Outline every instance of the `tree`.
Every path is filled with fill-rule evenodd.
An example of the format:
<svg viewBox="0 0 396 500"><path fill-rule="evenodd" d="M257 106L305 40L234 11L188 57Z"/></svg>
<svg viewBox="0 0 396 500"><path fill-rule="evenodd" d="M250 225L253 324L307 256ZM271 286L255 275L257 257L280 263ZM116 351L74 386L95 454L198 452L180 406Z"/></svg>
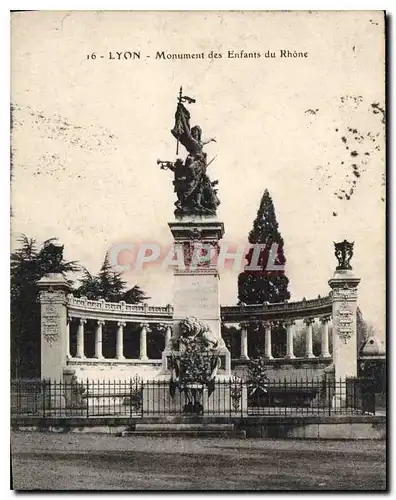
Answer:
<svg viewBox="0 0 396 500"><path fill-rule="evenodd" d="M273 202L268 190L266 189L263 194L256 218L254 222L248 238L250 244L261 244L265 247L261 250L258 262L259 271L246 269L238 276L238 297L240 302L246 304L256 304L282 302L290 298L288 287L289 280L283 271L270 271L266 270L271 248L274 243L278 245L274 264L285 265L286 261L284 253L284 242L279 231ZM251 249L246 256L248 266L252 263L253 249Z"/></svg>
<svg viewBox="0 0 396 500"><path fill-rule="evenodd" d="M78 270L79 266L74 262L64 261L63 252L64 247L54 244L55 238L47 239L39 249L35 239L22 235L18 241L21 246L11 254L11 364L12 376L25 377L40 377L40 340L41 323L40 306L37 296L37 281L48 273L53 272L64 274Z"/></svg>
<svg viewBox="0 0 396 500"><path fill-rule="evenodd" d="M95 300L101 296L100 283L98 277L93 275L85 268L83 268L83 276L79 279L80 283L77 289L73 289L73 294L80 297L84 296L91 300Z"/></svg>
<svg viewBox="0 0 396 500"><path fill-rule="evenodd" d="M365 320L364 319L361 309L357 306L356 315L356 326L357 334L358 350L360 351L365 342L368 338L376 336L376 331L373 325Z"/></svg>
<svg viewBox="0 0 396 500"><path fill-rule="evenodd" d="M124 293L123 298L123 300L127 303L135 304L139 304L144 302L150 298L146 294L139 286L140 285L135 285Z"/></svg>
<svg viewBox="0 0 396 500"><path fill-rule="evenodd" d="M120 273L114 271L106 254L99 273L96 275L91 274L85 267L83 271L83 276L79 279L80 285L72 292L77 296L85 296L91 300L103 299L110 302L118 302L122 300L128 303L134 304L143 303L150 298L145 293L137 284L126 291L126 283L122 278Z"/></svg>
<svg viewBox="0 0 396 500"><path fill-rule="evenodd" d="M268 190L266 189L262 197L256 218L253 223L253 227L249 234L248 240L251 245L260 244L264 246L260 252L257 266L260 270L253 270L245 269L238 277L238 298L240 303L249 304L256 304L284 302L290 298L290 294L288 290L288 285L289 281L284 271L266 271L271 249L274 243L277 244L277 251L274 263L278 265L286 265L286 259L284 253L284 242L278 229L274 205ZM274 353L276 352L280 355L285 352L285 348L286 336L284 328L280 327L273 331L273 343ZM252 263L253 250L252 248L246 256L248 268ZM251 346L253 352L260 351L259 344Z"/></svg>
<svg viewBox="0 0 396 500"><path fill-rule="evenodd" d="M306 327L303 323L299 326L300 327L296 326L294 334L293 343L294 356L298 357L305 357L306 349ZM318 357L321 353L321 326L315 322L312 326L312 342L313 354Z"/></svg>
<svg viewBox="0 0 396 500"><path fill-rule="evenodd" d="M375 329L373 325L364 320L364 318L361 309L357 306L356 315L357 338L363 342L372 336L375 336Z"/></svg>
<svg viewBox="0 0 396 500"><path fill-rule="evenodd" d="M101 268L97 277L99 283L99 287L101 298L112 302L120 301L127 283L121 279L121 273L118 273L113 270L108 258L108 255L106 254Z"/></svg>
<svg viewBox="0 0 396 500"><path fill-rule="evenodd" d="M230 326L223 324L221 326L221 334L228 349L229 349L232 359L239 359L241 354L240 344L241 344L240 340L241 334L239 329L234 326Z"/></svg>

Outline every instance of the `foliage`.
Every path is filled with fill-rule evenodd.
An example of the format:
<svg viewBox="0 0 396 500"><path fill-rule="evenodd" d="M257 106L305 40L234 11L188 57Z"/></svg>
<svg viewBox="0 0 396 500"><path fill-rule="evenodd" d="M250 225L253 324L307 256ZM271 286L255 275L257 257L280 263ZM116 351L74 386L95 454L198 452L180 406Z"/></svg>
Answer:
<svg viewBox="0 0 396 500"><path fill-rule="evenodd" d="M190 338L187 337L183 338L182 347L178 360L179 372L179 384L181 387L185 387L189 384L195 383L203 385L207 385L211 380L211 376L218 359L218 353L217 349L207 344L204 339L198 337ZM172 361L175 363L176 359Z"/></svg>
<svg viewBox="0 0 396 500"><path fill-rule="evenodd" d="M373 326L366 321L364 320L363 315L361 310L358 306L357 309L356 314L356 318L357 338L359 339L363 342L372 336L375 336L375 330Z"/></svg>
<svg viewBox="0 0 396 500"><path fill-rule="evenodd" d="M241 334L239 329L233 326L229 326L222 323L221 330L221 334L224 341L231 354L231 359L238 359L241 353L240 346L240 342Z"/></svg>
<svg viewBox="0 0 396 500"><path fill-rule="evenodd" d="M91 274L85 267L83 270L83 276L79 279L80 285L72 292L78 297L84 296L91 300L96 300L103 299L110 302L118 302L123 300L127 303L134 304L143 303L150 298L145 293L137 284L126 291L126 282L122 279L121 274L114 271L106 254L104 261L98 274L96 275Z"/></svg>
<svg viewBox="0 0 396 500"><path fill-rule="evenodd" d="M302 323L298 328L296 324L294 333L293 342L293 349L295 357L304 357L306 352L306 331L307 327ZM321 325L315 322L312 326L312 340L313 354L316 356L320 355L321 351ZM331 335L328 336L331 338Z"/></svg>
<svg viewBox="0 0 396 500"><path fill-rule="evenodd" d="M242 380L234 376L232 378L230 382L230 393L232 404L233 410L236 411L240 408L240 404L243 391Z"/></svg>
<svg viewBox="0 0 396 500"><path fill-rule="evenodd" d="M11 368L13 377L40 377L40 335L41 327L40 306L37 295L37 281L49 273L60 273L64 275L68 273L83 270L83 275L80 281L80 285L74 291L77 296L85 296L90 299L103 299L116 302L123 300L128 303L142 303L149 298L137 285L125 291L126 285L119 273L114 272L106 255L104 262L98 275L93 275L73 261L66 261L63 257L64 246L56 244L56 238L47 239L40 247L33 238L23 235L18 241L19 245L16 251L11 254ZM69 285L73 283L68 279Z"/></svg>
<svg viewBox="0 0 396 500"><path fill-rule="evenodd" d="M267 391L268 378L266 372L266 361L264 357L260 356L250 360L248 364L247 373L247 382L250 387L251 393L258 391L261 392L266 393Z"/></svg>
<svg viewBox="0 0 396 500"><path fill-rule="evenodd" d="M134 285L134 286L125 292L124 292L123 296L123 300L127 303L134 304L140 304L146 302L151 297L148 297L144 291L138 286L140 285Z"/></svg>
<svg viewBox="0 0 396 500"><path fill-rule="evenodd" d="M22 377L40 377L40 306L37 299L37 281L50 272L65 273L76 271L80 268L76 263L64 260L63 255L63 247L54 243L56 239L52 238L44 242L39 248L35 239L22 235L18 241L20 245L18 249L11 254L11 367L13 376Z"/></svg>
<svg viewBox="0 0 396 500"><path fill-rule="evenodd" d="M137 412L141 409L143 401L143 380L138 375L134 375L136 376L130 380L130 395L124 399L124 406L132 406Z"/></svg>
<svg viewBox="0 0 396 500"><path fill-rule="evenodd" d="M256 218L253 224L253 227L249 234L249 243L254 244L262 244L266 246L261 250L258 265L261 269L258 271L249 270L245 269L238 277L238 297L240 302L246 304L256 304L282 302L290 298L288 287L289 280L283 271L267 271L266 268L273 243L279 244L274 264L285 265L286 261L283 248L284 242L279 231L273 202L268 190L266 189L263 194ZM246 257L248 265L252 262L253 250L250 250Z"/></svg>

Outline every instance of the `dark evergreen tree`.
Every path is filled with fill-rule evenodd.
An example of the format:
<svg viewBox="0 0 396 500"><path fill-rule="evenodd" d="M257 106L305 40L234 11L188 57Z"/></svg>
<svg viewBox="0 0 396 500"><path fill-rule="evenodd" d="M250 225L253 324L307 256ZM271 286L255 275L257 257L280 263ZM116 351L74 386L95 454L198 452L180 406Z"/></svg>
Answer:
<svg viewBox="0 0 396 500"><path fill-rule="evenodd" d="M73 295L80 297L84 296L91 300L97 300L101 295L100 283L98 277L92 274L85 268L83 268L83 276L79 280L80 283L77 289L73 290Z"/></svg>
<svg viewBox="0 0 396 500"><path fill-rule="evenodd" d="M119 301L123 295L126 285L125 281L121 278L121 274L114 271L109 261L107 253L97 278L99 283L100 297L108 301L113 302Z"/></svg>
<svg viewBox="0 0 396 500"><path fill-rule="evenodd" d="M271 249L274 242L278 245L274 264L284 265L287 262L284 254L284 242L279 231L274 207L272 199L267 189L266 189L263 194L258 212L248 239L250 244L261 244L265 247L261 250L258 262L258 266L261 270L250 270L246 269L238 276L238 298L241 303L248 304L256 304L282 302L290 298L290 294L288 290L288 284L289 280L283 271L270 271L266 269ZM252 263L253 249L251 249L246 256L247 260L247 267Z"/></svg>
<svg viewBox="0 0 396 500"><path fill-rule="evenodd" d="M139 285L135 285L124 293L123 295L123 299L126 303L135 304L139 304L144 302L151 298L147 296L145 292L141 289Z"/></svg>
<svg viewBox="0 0 396 500"><path fill-rule="evenodd" d="M118 302L122 300L128 303L135 304L143 303L150 298L145 293L137 284L126 291L126 283L122 278L121 273L114 271L106 254L104 261L98 274L94 275L84 268L83 275L79 280L80 284L73 292L76 296L85 296L91 300L103 299L110 302Z"/></svg>
<svg viewBox="0 0 396 500"><path fill-rule="evenodd" d="M20 246L16 251L11 254L11 312L11 372L13 377L40 377L40 340L41 323L40 306L37 295L37 281L48 273L63 273L77 271L80 267L74 262L65 261L63 257L63 246L54 244L54 238L45 241L41 248L37 248L36 240L23 235L19 240Z"/></svg>
<svg viewBox="0 0 396 500"><path fill-rule="evenodd" d="M231 354L231 359L239 359L241 354L240 337L240 330L233 326L229 326L222 323L221 330L221 334L224 341Z"/></svg>

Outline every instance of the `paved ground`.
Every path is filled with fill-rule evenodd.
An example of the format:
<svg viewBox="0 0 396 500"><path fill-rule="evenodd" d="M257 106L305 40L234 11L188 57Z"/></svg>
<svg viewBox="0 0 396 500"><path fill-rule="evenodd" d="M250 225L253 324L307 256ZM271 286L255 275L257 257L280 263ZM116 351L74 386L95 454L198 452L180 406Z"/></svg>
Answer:
<svg viewBox="0 0 396 500"><path fill-rule="evenodd" d="M39 489L118 490L338 490L346 489L371 490L385 489L386 478L385 463L386 459L385 442L373 441L306 441L250 439L245 440L223 439L116 437L105 435L85 435L14 432L11 436L13 488L23 490Z"/></svg>

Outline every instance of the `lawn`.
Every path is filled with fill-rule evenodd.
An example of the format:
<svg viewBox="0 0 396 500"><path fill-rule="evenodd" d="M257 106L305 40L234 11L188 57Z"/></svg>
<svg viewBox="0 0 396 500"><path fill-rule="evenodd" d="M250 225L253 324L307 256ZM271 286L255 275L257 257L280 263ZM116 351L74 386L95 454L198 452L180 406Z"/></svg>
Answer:
<svg viewBox="0 0 396 500"><path fill-rule="evenodd" d="M108 435L68 434L13 432L11 436L13 489L22 490L230 490L383 490L386 486L386 442L372 441L314 441L247 439L177 438L117 437Z"/></svg>

